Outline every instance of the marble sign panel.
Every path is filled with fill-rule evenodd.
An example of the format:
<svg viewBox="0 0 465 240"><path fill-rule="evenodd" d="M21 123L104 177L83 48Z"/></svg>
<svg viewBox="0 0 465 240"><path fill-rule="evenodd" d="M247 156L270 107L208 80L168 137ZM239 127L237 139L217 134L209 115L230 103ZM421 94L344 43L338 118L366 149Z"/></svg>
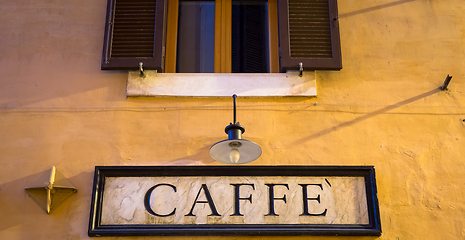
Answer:
<svg viewBox="0 0 465 240"><path fill-rule="evenodd" d="M89 236L165 235L380 235L381 231L375 181L374 168L365 166L353 166L349 167L337 166L242 166L235 167L195 166L119 167L96 167L89 230Z"/></svg>
<svg viewBox="0 0 465 240"><path fill-rule="evenodd" d="M119 224L365 224L369 224L364 177L262 177L244 176L242 177L111 177L106 179L103 197L103 203L101 223L106 225ZM239 201L235 195L235 189L238 184L244 184L239 186ZM239 214L235 214L235 204L239 202ZM274 212L270 212L270 197L273 205ZM273 196L270 196L271 183L273 185ZM304 212L304 204L308 206ZM209 193L212 198L206 198ZM147 193L151 196L146 199Z"/></svg>

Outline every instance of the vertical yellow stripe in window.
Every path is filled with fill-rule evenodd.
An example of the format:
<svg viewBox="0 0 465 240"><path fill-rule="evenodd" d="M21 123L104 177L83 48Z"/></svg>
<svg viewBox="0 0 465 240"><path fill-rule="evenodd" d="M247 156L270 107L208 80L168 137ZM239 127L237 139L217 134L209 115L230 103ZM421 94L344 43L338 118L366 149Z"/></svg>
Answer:
<svg viewBox="0 0 465 240"><path fill-rule="evenodd" d="M232 0L216 0L215 3L215 68L215 73L231 73L231 24Z"/></svg>
<svg viewBox="0 0 465 240"><path fill-rule="evenodd" d="M168 11L166 36L165 59L165 73L176 73L176 60L177 40L178 24L178 20L179 0L170 0L168 3Z"/></svg>
<svg viewBox="0 0 465 240"><path fill-rule="evenodd" d="M268 13L269 35L269 57L270 73L279 73L279 58L278 25L278 11L277 0L268 0Z"/></svg>

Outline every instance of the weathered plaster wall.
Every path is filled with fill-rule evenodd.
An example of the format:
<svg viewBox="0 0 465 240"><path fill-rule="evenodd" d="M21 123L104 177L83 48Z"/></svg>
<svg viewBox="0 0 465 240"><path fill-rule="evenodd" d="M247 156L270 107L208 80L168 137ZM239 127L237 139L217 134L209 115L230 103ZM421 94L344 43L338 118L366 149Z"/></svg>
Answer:
<svg viewBox="0 0 465 240"><path fill-rule="evenodd" d="M258 143L263 149L263 156L252 164L261 165L374 165L376 170L383 234L379 239L465 239L465 195L463 174L465 170L465 96L464 92L465 20L465 3L461 0L339 0L339 10L344 68L340 72L317 71L318 98L267 98L238 100L238 119L247 129L244 137ZM209 146L227 136L222 131L232 119L231 99L155 98L125 98L126 71L100 71L106 1L17 0L0 2L0 172L0 239L87 239L87 232L93 171L95 165L187 165L217 164L208 155ZM77 187L78 192L48 216L24 191L37 177L54 165ZM437 90L448 73L454 76L447 92ZM267 239L270 237L225 237L223 239ZM217 237L180 237L167 239L217 239ZM291 239L321 239L321 237L292 237ZM127 238L117 239L163 239L159 237ZM354 239L349 237L326 237L323 239ZM371 236L356 239L377 239Z"/></svg>

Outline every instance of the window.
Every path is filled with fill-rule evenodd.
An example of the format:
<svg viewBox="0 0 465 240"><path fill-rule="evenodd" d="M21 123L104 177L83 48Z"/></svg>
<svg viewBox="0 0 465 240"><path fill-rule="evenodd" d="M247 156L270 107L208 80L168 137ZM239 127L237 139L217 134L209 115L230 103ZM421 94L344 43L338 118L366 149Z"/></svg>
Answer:
<svg viewBox="0 0 465 240"><path fill-rule="evenodd" d="M199 1L159 0L109 0L102 63L102 69L118 69L137 70L140 62L144 62L144 69L152 69L161 72L212 72L211 62L214 62L213 72L282 72L293 69L298 69L301 61L306 71L320 69L337 70L342 69L336 0L303 0L235 1L229 0ZM196 39L211 39L201 43L192 43L190 47L185 43L179 44L178 34L185 34L189 31L196 34ZM254 34L250 39L236 39L239 31L245 32L247 27L264 30L265 35ZM188 29L182 23L188 21L189 17L194 17L205 24L201 29ZM212 33L204 29L212 29L211 19L215 18L213 60L211 43ZM247 54L251 54L250 59L259 58L266 60L264 65L247 62ZM182 59L184 55L196 57L199 61L187 61ZM248 48L246 43L257 41ZM172 22L179 29L172 30ZM181 36L181 42L190 38ZM183 69L188 66L187 62L192 65L187 70ZM258 22L253 27L251 22ZM175 66L182 64L181 68ZM186 48L192 50L186 52ZM184 16L179 18L179 14Z"/></svg>
<svg viewBox="0 0 465 240"><path fill-rule="evenodd" d="M232 0L231 35L231 73L263 73L270 72L269 40L270 36L269 32L268 1L238 1ZM277 38L277 34L273 37Z"/></svg>
<svg viewBox="0 0 465 240"><path fill-rule="evenodd" d="M165 72L200 73L214 72L219 73L264 73L269 72L270 59L268 55L269 51L268 1L264 0L245 1L239 0L194 1L190 0L179 0L179 2L170 2L168 13L166 47L168 54L165 63ZM277 14L275 14L276 20L275 28L277 29ZM278 39L277 31L273 38ZM274 51L278 51L277 44ZM277 61L279 56L275 56ZM275 3L275 11L277 12Z"/></svg>
<svg viewBox="0 0 465 240"><path fill-rule="evenodd" d="M177 31L177 39L169 39L166 41L172 41L177 43L176 46L176 63L173 69L176 68L176 72L183 73L214 73L215 33L215 1L185 1L181 0L179 3Z"/></svg>

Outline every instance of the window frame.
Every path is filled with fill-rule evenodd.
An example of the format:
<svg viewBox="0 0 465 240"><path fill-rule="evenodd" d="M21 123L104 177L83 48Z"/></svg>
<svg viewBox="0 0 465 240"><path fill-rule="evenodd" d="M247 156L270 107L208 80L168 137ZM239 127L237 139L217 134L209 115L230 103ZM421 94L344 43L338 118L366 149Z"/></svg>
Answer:
<svg viewBox="0 0 465 240"><path fill-rule="evenodd" d="M102 58L102 70L137 70L139 67L139 62L143 62L144 69L149 70L158 70L159 72L172 73L176 73L176 53L178 8L179 0L156 0L156 19L154 33L154 48L152 57L116 58L111 58L111 46L115 4L117 0L108 0L106 25L105 30L104 48ZM290 56L288 7L291 0L268 0L269 18L270 73L286 72L288 70L298 70L301 61L305 70L340 70L342 67L341 44L340 42L337 5L337 0L327 0L329 4L332 58L296 58ZM215 73L231 73L231 16L232 0L215 0Z"/></svg>
<svg viewBox="0 0 465 240"><path fill-rule="evenodd" d="M232 12L232 0L215 0L215 40L214 71L216 73L231 73L231 48L232 40L231 36ZM168 7L167 20L166 47L165 69L165 73L176 73L176 60L178 24L179 0L174 0L169 2ZM279 46L277 0L268 0L268 16L269 38L269 56L270 73L279 73Z"/></svg>

